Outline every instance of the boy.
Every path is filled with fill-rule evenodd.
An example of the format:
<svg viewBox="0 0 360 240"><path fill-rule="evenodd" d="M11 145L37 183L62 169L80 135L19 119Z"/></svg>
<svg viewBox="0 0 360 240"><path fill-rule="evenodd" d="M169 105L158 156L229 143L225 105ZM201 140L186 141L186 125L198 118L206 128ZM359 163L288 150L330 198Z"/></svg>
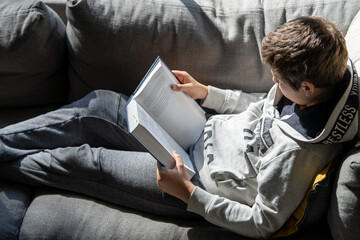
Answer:
<svg viewBox="0 0 360 240"><path fill-rule="evenodd" d="M243 93L219 89L202 85L185 72L174 72L183 84L174 86L173 89L186 92L194 98L204 99L202 106L214 109L219 113L234 114L213 116L207 123L204 130L204 135L194 147L193 153L196 165L205 191L188 182L182 183L175 171L168 170L159 165L158 181L160 188L188 203L188 210L200 214L209 221L247 236L269 238L274 231L280 228L294 211L304 196L315 176L342 151L345 142L352 139L357 132L358 82L350 62L347 69L348 54L343 36L334 25L318 17L302 17L279 27L263 39L261 52L264 62L270 66L276 85L271 89L266 99L248 105L249 96ZM181 158L175 154L176 163L181 164ZM179 183L172 184L178 178Z"/></svg>
<svg viewBox="0 0 360 240"><path fill-rule="evenodd" d="M168 195L163 196L154 183L155 166L149 154L133 151L145 151L127 132L123 110L127 97L106 91L98 91L91 93L81 100L51 113L0 130L0 176L7 179L35 184L44 184L87 194L122 205L173 217L195 217L188 211L197 213L213 223L245 236L260 238L268 238L286 222L303 198L315 176L342 151L346 142L356 136L358 102L357 77L350 63L347 67L348 56L343 36L334 25L318 17L302 17L281 26L266 36L262 45L263 60L271 67L275 84L266 97L259 95L249 95L239 91L221 90L215 87L202 85L185 72L173 71L183 84L172 86L175 91L183 91L196 99L203 99L202 105L221 113L210 118L204 128L203 135L191 149L190 154L198 172L190 182L185 172L181 157L174 151L176 165L172 170L157 165L157 185L164 191L182 200L186 205ZM117 150L95 148L100 146Z"/></svg>

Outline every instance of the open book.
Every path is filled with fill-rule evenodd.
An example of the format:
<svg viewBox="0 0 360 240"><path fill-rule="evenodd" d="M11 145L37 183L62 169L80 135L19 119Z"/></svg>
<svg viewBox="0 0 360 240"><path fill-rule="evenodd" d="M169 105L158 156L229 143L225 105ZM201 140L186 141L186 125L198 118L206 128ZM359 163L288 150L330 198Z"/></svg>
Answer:
<svg viewBox="0 0 360 240"><path fill-rule="evenodd" d="M173 150L176 150L183 160L187 173L190 178L194 175L194 168L192 163L188 154L189 147L198 140L203 130L206 120L205 113L195 100L183 92L176 92L171 89L171 85L179 83L176 77L159 57L158 57L153 64L129 100L126 107L127 111L128 130L164 167L173 168L175 164L172 154Z"/></svg>

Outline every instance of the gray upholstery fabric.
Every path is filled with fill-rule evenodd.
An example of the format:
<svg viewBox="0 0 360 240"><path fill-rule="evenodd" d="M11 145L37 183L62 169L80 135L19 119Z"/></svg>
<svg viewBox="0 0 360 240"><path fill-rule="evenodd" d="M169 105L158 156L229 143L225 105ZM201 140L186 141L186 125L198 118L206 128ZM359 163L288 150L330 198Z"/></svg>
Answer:
<svg viewBox="0 0 360 240"><path fill-rule="evenodd" d="M360 151L359 147L349 154L345 159L341 165L337 181L335 185L331 200L331 203L328 215L328 221L333 238L337 240L351 240L360 239L360 227L359 229L360 218Z"/></svg>
<svg viewBox="0 0 360 240"><path fill-rule="evenodd" d="M221 238L224 239L247 239L203 221L176 220L147 214L118 206L97 201L91 198L77 194L49 189L46 189L39 192L30 206L24 219L20 234L19 239L56 239L60 240L75 239L81 240L98 239L125 239L129 240L154 239L158 240L179 239L204 239L208 240Z"/></svg>
<svg viewBox="0 0 360 240"><path fill-rule="evenodd" d="M182 239L197 240L238 239L236 240L249 239L213 225L205 221L194 221L166 218L148 214L130 209L99 201L89 197L64 191L44 188L39 190L36 194L34 199L28 210L23 222L21 230L19 234L19 239L53 239L62 240L75 239L79 240L100 239L108 239L147 240L152 239L161 240ZM315 226L310 232L306 232L293 236L288 239L297 240L304 239L308 240L331 239L327 225Z"/></svg>
<svg viewBox="0 0 360 240"><path fill-rule="evenodd" d="M0 239L17 239L23 219L25 215L27 208L31 201L33 196L33 189L28 187L23 186L16 184L8 183L0 181L0 235Z"/></svg>
<svg viewBox="0 0 360 240"><path fill-rule="evenodd" d="M40 1L34 0L20 0L16 1L10 0L4 0L0 2L0 17L1 21L0 42L0 107L28 106L52 104L66 101L67 97L67 75L65 69L66 56L65 37L65 25L55 12Z"/></svg>
<svg viewBox="0 0 360 240"><path fill-rule="evenodd" d="M73 0L67 2L67 14L69 21L67 26L68 46L71 67L69 73L71 86L70 99L76 99L82 97L91 90L100 88L113 90L127 94L131 94L157 56L160 55L171 69L186 70L201 82L224 88L236 88L252 92L266 92L272 84L270 71L262 64L260 56L260 47L261 41L265 34L284 22L303 15L319 15L335 23L345 33L352 19L360 8L359 0L328 0L324 1L290 0L241 1L235 0L224 1L202 0L144 0L140 2L131 0L110 0L106 1L84 0Z"/></svg>

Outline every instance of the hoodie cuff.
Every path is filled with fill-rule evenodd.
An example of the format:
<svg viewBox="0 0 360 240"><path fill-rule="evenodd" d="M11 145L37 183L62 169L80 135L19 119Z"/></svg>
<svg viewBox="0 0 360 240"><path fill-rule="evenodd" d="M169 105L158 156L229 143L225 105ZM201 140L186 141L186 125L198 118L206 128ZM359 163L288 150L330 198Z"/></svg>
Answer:
<svg viewBox="0 0 360 240"><path fill-rule="evenodd" d="M221 109L225 101L226 95L227 94L226 90L214 87L209 85L208 88L208 92L206 97L202 102L201 104L203 107L212 109L218 112L221 112Z"/></svg>
<svg viewBox="0 0 360 240"><path fill-rule="evenodd" d="M187 210L198 214L202 216L205 216L206 212L206 206L211 200L213 196L213 195L198 187L196 187L193 191L189 199L187 207Z"/></svg>

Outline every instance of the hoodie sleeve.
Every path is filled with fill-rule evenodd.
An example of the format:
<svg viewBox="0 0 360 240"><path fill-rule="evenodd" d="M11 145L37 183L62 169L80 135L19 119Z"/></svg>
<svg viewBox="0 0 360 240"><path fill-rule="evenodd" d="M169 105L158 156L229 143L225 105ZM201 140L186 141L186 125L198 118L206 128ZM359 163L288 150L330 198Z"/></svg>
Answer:
<svg viewBox="0 0 360 240"><path fill-rule="evenodd" d="M209 85L209 88L207 96L202 103L202 106L208 108L212 109L219 113L235 114L243 111L247 108L250 103L258 101L262 99L267 95L264 93L253 93L251 94L245 93L239 90L235 91L236 90L226 90L210 86Z"/></svg>
<svg viewBox="0 0 360 240"><path fill-rule="evenodd" d="M244 236L255 238L269 238L283 225L295 210L304 197L311 184L316 173L318 172L322 165L321 161L311 153L298 150L292 150L281 154L261 167L257 177L258 183L258 193L252 206L245 205L235 201L209 193L197 186L193 192L189 200L187 209L200 215L212 223L230 230ZM233 190L236 191L236 186Z"/></svg>

